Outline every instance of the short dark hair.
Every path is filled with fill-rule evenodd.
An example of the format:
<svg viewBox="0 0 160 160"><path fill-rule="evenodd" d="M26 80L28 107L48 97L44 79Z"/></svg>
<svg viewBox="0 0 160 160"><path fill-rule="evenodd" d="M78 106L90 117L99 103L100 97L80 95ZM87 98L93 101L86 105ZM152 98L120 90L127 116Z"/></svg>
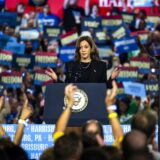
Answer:
<svg viewBox="0 0 160 160"><path fill-rule="evenodd" d="M131 128L134 129L139 130L146 134L147 138L150 138L153 134L156 128L157 118L156 112L151 110L143 110L133 116L133 118L131 124Z"/></svg>
<svg viewBox="0 0 160 160"><path fill-rule="evenodd" d="M90 120L86 121L86 122L82 127L82 134L86 134L87 132L87 128L90 126L88 125L94 124L98 127L97 128L96 134L98 134L104 139L103 127L101 123L99 121L95 120Z"/></svg>
<svg viewBox="0 0 160 160"><path fill-rule="evenodd" d="M82 152L82 144L81 139L75 132L71 132L67 134L66 134L58 139L55 143L54 148L54 156L56 160L67 160L72 158L79 159L80 156Z"/></svg>
<svg viewBox="0 0 160 160"><path fill-rule="evenodd" d="M80 47L80 43L83 41L87 41L89 44L91 48L91 59L95 60L99 60L99 54L98 50L94 41L91 37L87 36L81 36L77 41L76 45L75 58L76 61L80 61L80 52L79 54Z"/></svg>

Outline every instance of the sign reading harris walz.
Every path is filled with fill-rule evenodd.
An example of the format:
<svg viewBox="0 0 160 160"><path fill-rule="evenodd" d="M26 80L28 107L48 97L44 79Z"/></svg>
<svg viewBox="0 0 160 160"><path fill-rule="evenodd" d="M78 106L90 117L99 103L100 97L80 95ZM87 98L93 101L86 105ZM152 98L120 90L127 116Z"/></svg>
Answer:
<svg viewBox="0 0 160 160"><path fill-rule="evenodd" d="M22 72L13 72L9 73L7 72L3 72L0 74L1 76L1 82L8 88L20 88L22 83Z"/></svg>
<svg viewBox="0 0 160 160"><path fill-rule="evenodd" d="M33 69L35 62L35 57L32 55L13 55L12 66L13 67L19 69L21 67L25 67L27 69Z"/></svg>
<svg viewBox="0 0 160 160"><path fill-rule="evenodd" d="M114 30L116 27L121 25L123 21L122 22L122 17L120 16L106 16L108 17L103 17L102 20L102 27L106 29L108 30L106 31Z"/></svg>
<svg viewBox="0 0 160 160"><path fill-rule="evenodd" d="M36 52L35 59L35 64L36 66L45 67L52 67L53 68L57 66L57 57L56 53L52 52L53 53L43 52Z"/></svg>

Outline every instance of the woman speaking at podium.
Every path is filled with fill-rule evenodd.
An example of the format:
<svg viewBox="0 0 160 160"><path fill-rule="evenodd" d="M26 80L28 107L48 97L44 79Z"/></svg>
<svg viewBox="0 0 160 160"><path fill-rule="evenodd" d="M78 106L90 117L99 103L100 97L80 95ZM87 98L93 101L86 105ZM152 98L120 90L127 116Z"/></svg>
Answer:
<svg viewBox="0 0 160 160"><path fill-rule="evenodd" d="M74 61L73 61L66 63L66 78L65 82L70 83L107 83L107 77L106 73L107 69L106 62L101 61L99 58L99 53L97 48L94 42L91 37L87 36L82 36L77 40L75 53L75 57ZM57 81L57 76L55 72L51 69L47 69L46 72L50 77L56 81ZM114 79L118 75L119 71L118 69L117 69L113 71L110 79Z"/></svg>

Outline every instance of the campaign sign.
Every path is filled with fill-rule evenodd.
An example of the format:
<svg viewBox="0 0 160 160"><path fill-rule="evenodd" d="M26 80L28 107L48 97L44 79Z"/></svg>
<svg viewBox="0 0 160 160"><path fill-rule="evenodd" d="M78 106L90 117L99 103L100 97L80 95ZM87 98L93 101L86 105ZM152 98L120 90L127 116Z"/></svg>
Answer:
<svg viewBox="0 0 160 160"><path fill-rule="evenodd" d="M131 35L134 36L138 36L140 43L143 45L147 44L149 35L149 31L139 31L135 32L132 32Z"/></svg>
<svg viewBox="0 0 160 160"><path fill-rule="evenodd" d="M7 43L8 44L1 49L3 49L11 52L17 54L24 54L25 48L25 44L17 43L9 43L11 42Z"/></svg>
<svg viewBox="0 0 160 160"><path fill-rule="evenodd" d="M116 27L121 25L123 21L121 16L106 16L108 17L103 17L102 20L102 27L107 29L108 30L114 30Z"/></svg>
<svg viewBox="0 0 160 160"><path fill-rule="evenodd" d="M100 59L101 57L102 59L108 57L109 57L114 54L113 53L111 46L110 48L110 46L107 46L103 47L98 47Z"/></svg>
<svg viewBox="0 0 160 160"><path fill-rule="evenodd" d="M127 37L131 36L130 35L130 32L126 25L124 24L122 25L121 25L117 27L116 28L116 29L109 33L110 36L113 41Z"/></svg>
<svg viewBox="0 0 160 160"><path fill-rule="evenodd" d="M99 45L106 45L107 40L111 39L110 38L106 33L104 30L100 29L95 29L97 30L94 30L93 36L96 44Z"/></svg>
<svg viewBox="0 0 160 160"><path fill-rule="evenodd" d="M145 84L146 90L148 94L153 94L151 95L157 96L158 92L159 92L158 81L152 80L146 80L142 82Z"/></svg>
<svg viewBox="0 0 160 160"><path fill-rule="evenodd" d="M0 12L0 25L8 25L14 27L17 25L17 13L9 12Z"/></svg>
<svg viewBox="0 0 160 160"><path fill-rule="evenodd" d="M123 82L124 90L125 94L128 94L133 96L144 97L142 98L146 97L146 94L145 85L140 83L132 82Z"/></svg>
<svg viewBox="0 0 160 160"><path fill-rule="evenodd" d="M133 7L152 7L154 3L153 0L132 0L132 3Z"/></svg>
<svg viewBox="0 0 160 160"><path fill-rule="evenodd" d="M152 15L154 16L149 16L148 14L147 18L146 22L147 20L147 28L153 28L157 25L160 20L160 18L157 14L157 16Z"/></svg>
<svg viewBox="0 0 160 160"><path fill-rule="evenodd" d="M100 17L94 18L90 17L86 17L82 19L82 30L96 29L101 28L101 23L102 19Z"/></svg>
<svg viewBox="0 0 160 160"><path fill-rule="evenodd" d="M44 28L44 33L43 34L45 38L52 39L58 39L62 32L62 28L60 27L56 27L52 26L54 27L48 26L44 26L43 30Z"/></svg>
<svg viewBox="0 0 160 160"><path fill-rule="evenodd" d="M140 68L139 69L139 72L142 73L147 73L145 74L150 73L150 58L148 57L132 57L130 61L131 66L136 67Z"/></svg>
<svg viewBox="0 0 160 160"><path fill-rule="evenodd" d="M6 47L7 43L13 43L11 42L16 43L17 41L18 40L14 37L9 36L4 34L0 35L0 48L3 49L5 45Z"/></svg>
<svg viewBox="0 0 160 160"><path fill-rule="evenodd" d="M24 67L27 69L33 69L33 68L35 64L35 57L32 55L13 55L12 67L19 69L19 68Z"/></svg>
<svg viewBox="0 0 160 160"><path fill-rule="evenodd" d="M34 28L32 29L22 29L24 28L20 29L19 33L21 41L22 40L38 40L39 38L39 34L38 30Z"/></svg>
<svg viewBox="0 0 160 160"><path fill-rule="evenodd" d="M117 83L117 88L118 86L117 93L117 97L118 99L122 99L126 97L126 93L125 95L124 90L123 83L121 82L119 83Z"/></svg>
<svg viewBox="0 0 160 160"><path fill-rule="evenodd" d="M136 14L135 13L127 12L121 12L122 17L124 22L125 23L131 26L135 26L136 16Z"/></svg>
<svg viewBox="0 0 160 160"><path fill-rule="evenodd" d="M15 71L8 73L10 72L3 72L0 74L1 76L1 82L8 88L20 88L22 84L22 72L13 72Z"/></svg>
<svg viewBox="0 0 160 160"><path fill-rule="evenodd" d="M27 125L24 130L24 134L22 140L21 147L28 153L29 159L34 159L38 160L40 157L40 156L44 151L46 149L53 146L54 145L53 138L52 139L55 128L55 125L37 124L30 124L32 125ZM106 145L113 145L114 141L114 139L111 125L103 125L104 141ZM17 126L16 124L4 124L3 127L5 131L11 139L13 142L13 140ZM121 125L124 134L125 134L130 131L131 131L131 126L129 125ZM158 141L158 126L156 126L156 133L155 131L156 137L156 144Z"/></svg>
<svg viewBox="0 0 160 160"><path fill-rule="evenodd" d="M0 50L0 64L3 65L7 66L11 66L12 60L12 53L8 51L2 50Z"/></svg>
<svg viewBox="0 0 160 160"><path fill-rule="evenodd" d="M123 39L115 40L114 43L116 48L116 52L120 54L121 53L127 52L134 51L138 50L139 48L137 44L137 41L135 37L127 37Z"/></svg>
<svg viewBox="0 0 160 160"><path fill-rule="evenodd" d="M52 68L57 66L57 54L52 52L53 53L43 52L36 52L35 57L35 64L36 66L45 67L51 67Z"/></svg>
<svg viewBox="0 0 160 160"><path fill-rule="evenodd" d="M36 70L34 76L34 84L37 85L41 85L41 86L45 84L47 85L48 84L53 83L53 79L46 74L45 71L46 70Z"/></svg>
<svg viewBox="0 0 160 160"><path fill-rule="evenodd" d="M138 77L138 68L136 67L120 67L120 71L121 70L117 78L117 81L121 82L122 81L136 81Z"/></svg>
<svg viewBox="0 0 160 160"><path fill-rule="evenodd" d="M77 31L75 30L73 30L71 31L61 35L60 38L60 39L62 46L72 45L75 44L79 36L78 35Z"/></svg>
<svg viewBox="0 0 160 160"><path fill-rule="evenodd" d="M64 47L60 47L59 54L60 59L64 62L66 62L74 60L75 54L75 46L62 46Z"/></svg>

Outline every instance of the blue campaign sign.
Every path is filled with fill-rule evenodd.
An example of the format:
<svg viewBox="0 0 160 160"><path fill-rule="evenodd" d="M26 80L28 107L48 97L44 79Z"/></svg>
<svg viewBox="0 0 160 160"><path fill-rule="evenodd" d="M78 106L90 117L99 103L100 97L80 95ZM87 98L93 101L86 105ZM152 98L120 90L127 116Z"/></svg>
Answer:
<svg viewBox="0 0 160 160"><path fill-rule="evenodd" d="M67 62L73 60L75 55L75 46L65 46L61 47L59 51L59 55L60 59L64 62Z"/></svg>
<svg viewBox="0 0 160 160"><path fill-rule="evenodd" d="M19 33L21 41L22 40L38 40L39 38L39 32L36 28L28 29L22 29L24 28L20 29Z"/></svg>
<svg viewBox="0 0 160 160"><path fill-rule="evenodd" d="M132 0L132 3L133 7L152 7L154 3L153 0Z"/></svg>
<svg viewBox="0 0 160 160"><path fill-rule="evenodd" d="M82 30L95 29L101 28L101 25L102 21L101 17L94 18L90 17L86 17L82 19Z"/></svg>
<svg viewBox="0 0 160 160"><path fill-rule="evenodd" d="M116 48L116 52L120 54L121 53L133 51L140 49L139 48L137 44L137 41L135 37L127 37L122 39L116 40L114 42Z"/></svg>
<svg viewBox="0 0 160 160"><path fill-rule="evenodd" d="M29 159L39 159L39 158L43 151L49 147L53 146L54 144L53 140L52 135L54 131L55 125L35 125L31 124L33 125L29 125L25 128L23 137L21 145L27 152L29 157ZM112 129L110 125L103 125L104 139L105 143L108 145L112 145L114 141L114 139L112 133ZM17 125L11 125L3 125L3 126L5 130L11 138L12 141L17 127ZM131 130L131 126L129 125L122 125L123 132L126 133L130 131ZM157 143L158 135L158 126L156 129L156 141Z"/></svg>
<svg viewBox="0 0 160 160"><path fill-rule="evenodd" d="M1 12L0 15L0 25L8 25L14 27L17 25L17 13L7 12Z"/></svg>
<svg viewBox="0 0 160 160"><path fill-rule="evenodd" d="M109 32L109 34L111 38L113 41L127 37L131 36L130 35L130 31L128 27L127 28L126 24L123 23L123 24L115 28L113 31Z"/></svg>
<svg viewBox="0 0 160 160"><path fill-rule="evenodd" d="M27 69L33 69L33 68L35 65L35 56L31 55L15 55L17 54L13 55L12 66L13 67L17 69L20 69L20 67L25 67Z"/></svg>
<svg viewBox="0 0 160 160"><path fill-rule="evenodd" d="M146 97L146 92L145 85L141 83L131 82L123 82L124 89L124 93L129 94L133 96L144 97Z"/></svg>
<svg viewBox="0 0 160 160"><path fill-rule="evenodd" d="M135 25L136 18L136 14L135 13L127 12L121 12L122 17L124 22L125 23L129 25L134 27Z"/></svg>
<svg viewBox="0 0 160 160"><path fill-rule="evenodd" d="M16 43L17 41L18 40L14 37L9 36L4 34L0 35L0 48L3 49L5 45L6 47L7 43Z"/></svg>
<svg viewBox="0 0 160 160"><path fill-rule="evenodd" d="M8 44L1 49L3 49L11 52L17 54L24 54L25 50L25 44L17 43L9 43L11 42L7 43Z"/></svg>

